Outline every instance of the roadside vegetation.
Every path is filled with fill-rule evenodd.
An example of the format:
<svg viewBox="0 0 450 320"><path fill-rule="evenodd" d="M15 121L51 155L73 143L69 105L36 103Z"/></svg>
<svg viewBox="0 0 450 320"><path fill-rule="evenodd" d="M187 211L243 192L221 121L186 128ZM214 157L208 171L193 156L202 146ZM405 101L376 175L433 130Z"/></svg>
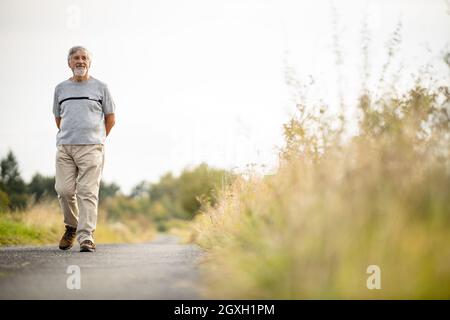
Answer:
<svg viewBox="0 0 450 320"><path fill-rule="evenodd" d="M130 194L126 195L121 192L119 186L114 183L101 183L100 191L99 210L97 229L94 235L97 243L118 243L143 242L151 240L159 232L166 232L170 231L180 235L186 234L185 229L202 205L206 203L214 205L216 200L217 191L234 178L232 174L223 170L211 168L204 163L194 168L185 168L178 177L169 172L162 176L158 182L151 183L144 180L133 188ZM0 162L0 245L56 244L64 231L63 217L54 187L55 179L51 176L46 176L36 173L28 184L21 177L19 163L11 150Z"/></svg>
<svg viewBox="0 0 450 320"><path fill-rule="evenodd" d="M341 298L360 299L450 298L450 207L450 92L446 82L440 84L432 81L434 74L421 73L410 88L403 91L393 90L384 79L396 49L391 47L378 88L371 90L363 86L357 104L359 116L356 133L349 134L348 127L349 123L343 112L352 106L343 105L339 114L330 114L328 105L307 103L300 99L296 101L297 113L284 125L285 145L280 149L279 167L274 175L262 176L255 173L236 179L230 187L221 192L216 205L204 209L203 214L196 216L192 231L195 241L209 253L203 266L206 274L205 295L214 298L260 299ZM369 290L366 285L367 268L372 265L380 266L381 273L381 290ZM287 83L302 96L303 87L295 87L297 82L291 78ZM390 43L396 47L399 30L395 31Z"/></svg>

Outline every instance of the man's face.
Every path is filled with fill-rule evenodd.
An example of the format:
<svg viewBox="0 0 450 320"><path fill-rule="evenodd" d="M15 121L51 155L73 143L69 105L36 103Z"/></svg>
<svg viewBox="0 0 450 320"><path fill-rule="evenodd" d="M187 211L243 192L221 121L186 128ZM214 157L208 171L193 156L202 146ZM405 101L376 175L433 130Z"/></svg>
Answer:
<svg viewBox="0 0 450 320"><path fill-rule="evenodd" d="M82 50L78 50L73 54L69 60L69 66L72 70L75 76L85 76L87 73L90 66L90 63L89 58L86 52Z"/></svg>

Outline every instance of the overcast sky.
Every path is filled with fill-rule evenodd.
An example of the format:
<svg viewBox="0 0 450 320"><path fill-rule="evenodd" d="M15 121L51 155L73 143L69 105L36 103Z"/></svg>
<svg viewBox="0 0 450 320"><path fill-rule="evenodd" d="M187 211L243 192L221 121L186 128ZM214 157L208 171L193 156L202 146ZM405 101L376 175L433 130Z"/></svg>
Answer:
<svg viewBox="0 0 450 320"><path fill-rule="evenodd" d="M106 142L106 159L103 181L118 183L126 193L141 180L155 181L166 171L178 172L184 167L204 162L216 167L241 169L251 163L264 164L271 168L276 166L277 155L276 148L282 144L282 125L294 109L291 94L285 83L285 65L294 67L301 81L308 83L311 75L315 82L312 98L333 104L341 87L345 100L351 103L360 89L360 76L362 71L361 32L363 21L367 21L371 39L369 49L370 81L375 84L387 55L386 42L400 20L402 24L402 43L389 75L407 75L426 63L432 63L439 78L449 74L442 60L443 52L449 49L450 33L450 8L445 0L302 1L276 0L153 0L149 1L1 0L0 9L0 157L4 157L10 148L16 154L23 177L28 181L35 172L53 176L57 128L51 111L54 86L72 75L66 61L67 50L74 45L85 45L94 54L90 74L109 85L117 107L116 114L117 122ZM333 35L337 35L342 56L341 77L336 69L333 40Z"/></svg>

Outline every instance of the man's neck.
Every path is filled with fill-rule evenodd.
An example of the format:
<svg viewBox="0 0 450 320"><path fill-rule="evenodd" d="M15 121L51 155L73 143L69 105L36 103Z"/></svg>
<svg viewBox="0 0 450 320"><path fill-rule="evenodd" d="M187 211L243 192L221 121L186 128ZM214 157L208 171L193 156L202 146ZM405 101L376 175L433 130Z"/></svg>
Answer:
<svg viewBox="0 0 450 320"><path fill-rule="evenodd" d="M90 77L89 74L87 74L83 76L78 76L74 75L70 78L72 81L77 82L87 81L89 78Z"/></svg>

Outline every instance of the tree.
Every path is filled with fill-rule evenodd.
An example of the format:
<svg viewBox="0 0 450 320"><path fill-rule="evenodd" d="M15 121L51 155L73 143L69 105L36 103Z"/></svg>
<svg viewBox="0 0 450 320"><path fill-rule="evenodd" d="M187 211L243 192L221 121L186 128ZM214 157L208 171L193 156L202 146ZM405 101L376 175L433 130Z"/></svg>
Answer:
<svg viewBox="0 0 450 320"><path fill-rule="evenodd" d="M26 207L27 203L27 187L20 175L18 163L12 151L9 151L6 158L2 159L0 163L0 181L4 189L9 198L9 207L11 210L22 209Z"/></svg>
<svg viewBox="0 0 450 320"><path fill-rule="evenodd" d="M109 184L102 181L101 181L100 185L99 196L100 201L108 197L113 197L120 191L120 187L116 184L114 182Z"/></svg>
<svg viewBox="0 0 450 320"><path fill-rule="evenodd" d="M201 207L203 200L214 205L216 201L217 190L221 187L225 177L232 179L232 174L223 170L211 168L204 163L194 168L188 168L184 170L179 177L174 177L170 172L161 177L158 183L151 184L149 190L150 200L152 203L159 202L166 208L165 212L168 212L173 217L184 219L190 219L196 214Z"/></svg>
<svg viewBox="0 0 450 320"><path fill-rule="evenodd" d="M55 177L47 177L40 174L36 173L33 177L31 181L28 185L28 193L34 196L35 201L38 202L47 197L56 197L57 195L55 189Z"/></svg>
<svg viewBox="0 0 450 320"><path fill-rule="evenodd" d="M149 184L145 181L142 181L135 186L134 186L130 194L131 199L132 198L136 198L141 197L148 195L149 188Z"/></svg>

